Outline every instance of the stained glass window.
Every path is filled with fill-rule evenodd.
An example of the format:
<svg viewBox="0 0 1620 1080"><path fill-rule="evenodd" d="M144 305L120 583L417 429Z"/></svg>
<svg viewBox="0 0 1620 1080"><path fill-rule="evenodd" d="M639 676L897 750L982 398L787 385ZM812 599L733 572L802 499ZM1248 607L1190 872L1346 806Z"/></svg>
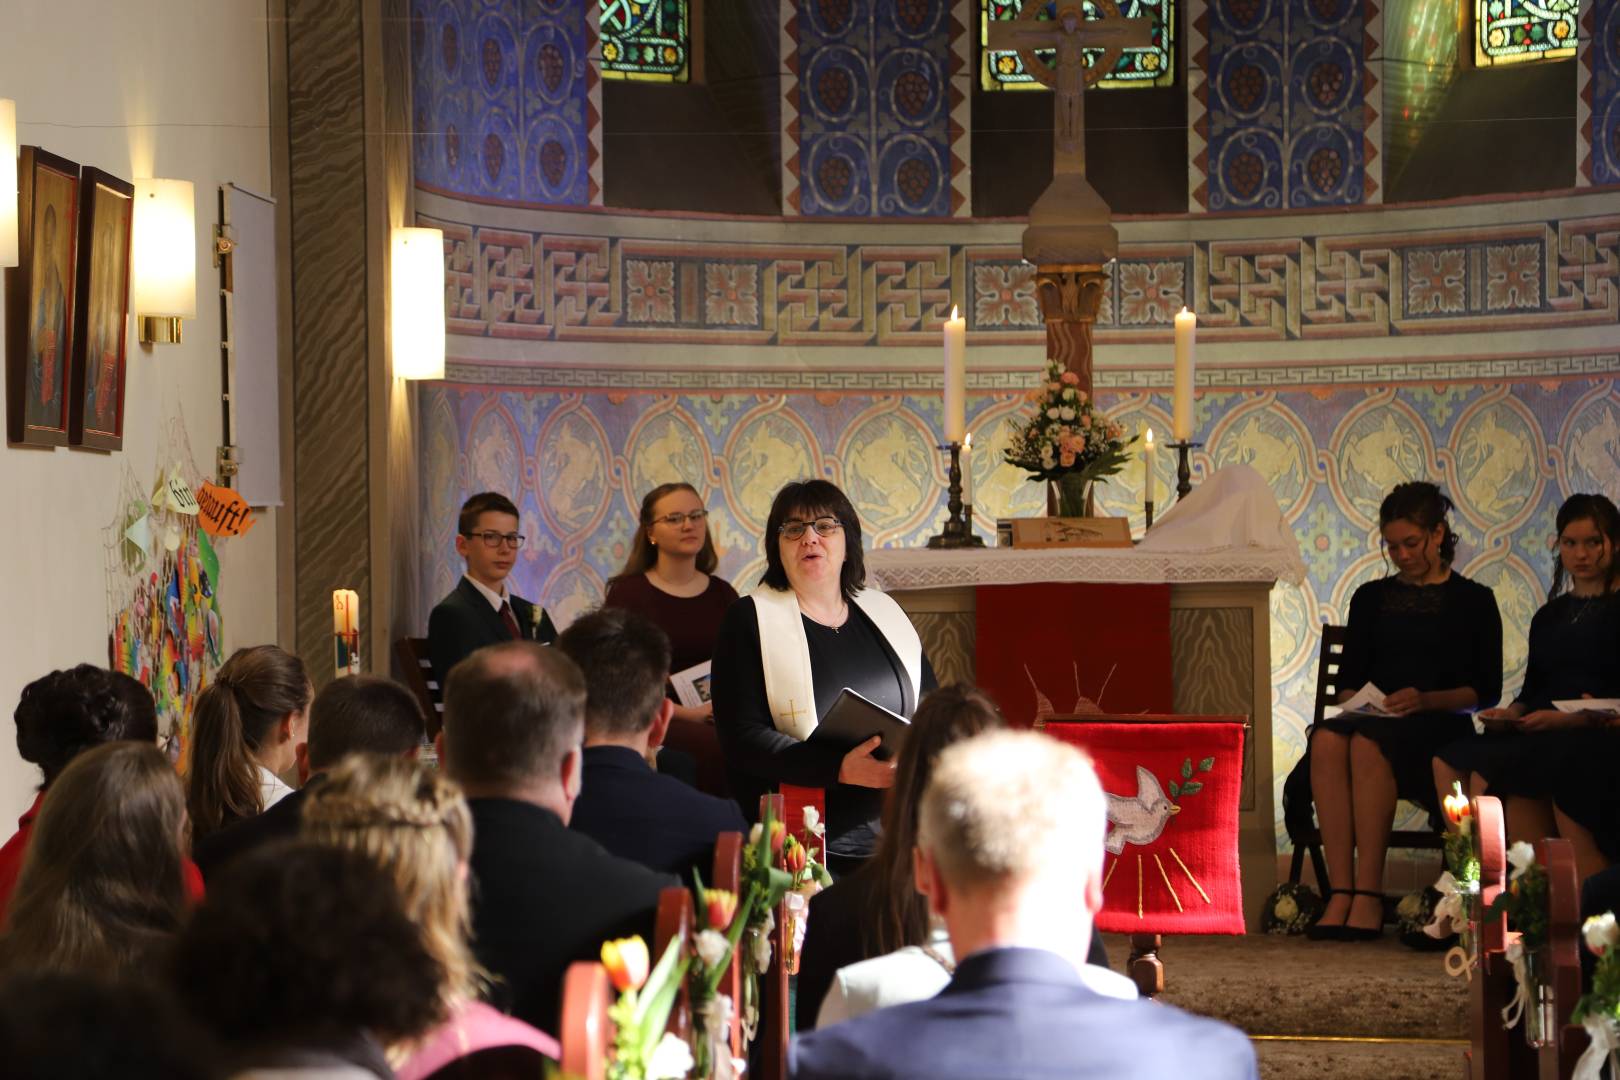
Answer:
<svg viewBox="0 0 1620 1080"><path fill-rule="evenodd" d="M1150 47L1126 49L1111 74L1100 81L1096 87L1106 89L1170 85L1175 74L1174 38L1175 0L1118 0L1119 14L1126 17L1149 17L1153 20L1152 41ZM981 85L987 90L1042 88L1028 71L1017 53L991 51L986 47L990 21L1018 18L1025 0L980 0ZM1101 14L1092 0L1082 0L1087 18L1097 18ZM1048 0L1037 18L1050 19L1055 5ZM1088 64L1094 63L1101 50L1087 49L1086 54ZM1041 50L1035 55L1050 62L1054 56L1052 50Z"/></svg>
<svg viewBox="0 0 1620 1080"><path fill-rule="evenodd" d="M604 77L685 83L690 77L691 20L690 0L599 0L602 73Z"/></svg>
<svg viewBox="0 0 1620 1080"><path fill-rule="evenodd" d="M1478 67L1530 61L1566 58L1575 55L1579 0L1475 0L1475 59Z"/></svg>

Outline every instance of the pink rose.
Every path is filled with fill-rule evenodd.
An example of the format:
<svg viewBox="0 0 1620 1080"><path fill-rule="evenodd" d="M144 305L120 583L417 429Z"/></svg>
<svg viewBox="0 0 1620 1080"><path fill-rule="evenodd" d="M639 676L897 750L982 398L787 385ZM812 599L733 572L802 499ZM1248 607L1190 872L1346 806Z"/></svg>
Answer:
<svg viewBox="0 0 1620 1080"><path fill-rule="evenodd" d="M1060 456L1060 463L1065 469L1073 466L1075 462L1075 454L1065 449Z"/></svg>
<svg viewBox="0 0 1620 1080"><path fill-rule="evenodd" d="M1061 374L1061 383L1071 386L1078 386L1080 381L1078 376L1075 372L1066 370Z"/></svg>
<svg viewBox="0 0 1620 1080"><path fill-rule="evenodd" d="M1093 422L1093 416L1089 413L1081 415L1081 423L1082 427L1088 430L1092 428Z"/></svg>
<svg viewBox="0 0 1620 1080"><path fill-rule="evenodd" d="M1077 398L1079 402L1083 404L1089 400L1089 395L1083 390L1081 391L1077 391Z"/></svg>

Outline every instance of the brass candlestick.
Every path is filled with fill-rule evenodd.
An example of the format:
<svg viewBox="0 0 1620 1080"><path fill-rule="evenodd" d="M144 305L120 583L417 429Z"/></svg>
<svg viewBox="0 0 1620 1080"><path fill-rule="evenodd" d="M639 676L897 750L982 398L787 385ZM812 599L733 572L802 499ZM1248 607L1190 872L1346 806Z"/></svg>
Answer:
<svg viewBox="0 0 1620 1080"><path fill-rule="evenodd" d="M1150 500L1145 500L1145 530L1150 530L1154 524L1155 505L1154 501Z"/></svg>
<svg viewBox="0 0 1620 1080"><path fill-rule="evenodd" d="M941 534L931 537L926 546L931 549L949 549L983 547L985 542L971 531L971 506L962 501L961 443L957 442L941 443L939 449L950 451L950 465L948 473L948 498L947 507L949 516Z"/></svg>
<svg viewBox="0 0 1620 1080"><path fill-rule="evenodd" d="M1178 499L1187 495L1192 490L1190 462L1190 450L1203 446L1202 442L1189 441L1173 442L1167 445L1178 452L1177 479L1177 495Z"/></svg>

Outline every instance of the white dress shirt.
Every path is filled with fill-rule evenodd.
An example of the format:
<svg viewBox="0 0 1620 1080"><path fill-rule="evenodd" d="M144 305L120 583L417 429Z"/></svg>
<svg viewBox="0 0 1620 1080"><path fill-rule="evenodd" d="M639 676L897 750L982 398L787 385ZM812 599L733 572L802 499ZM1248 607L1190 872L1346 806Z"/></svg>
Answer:
<svg viewBox="0 0 1620 1080"><path fill-rule="evenodd" d="M294 789L282 781L277 775L261 764L257 764L259 778L262 809L267 810L288 795L292 794Z"/></svg>
<svg viewBox="0 0 1620 1080"><path fill-rule="evenodd" d="M464 575L465 579L471 583L490 603L494 609L498 613L504 604L509 603L509 592L504 581L498 593L469 575Z"/></svg>

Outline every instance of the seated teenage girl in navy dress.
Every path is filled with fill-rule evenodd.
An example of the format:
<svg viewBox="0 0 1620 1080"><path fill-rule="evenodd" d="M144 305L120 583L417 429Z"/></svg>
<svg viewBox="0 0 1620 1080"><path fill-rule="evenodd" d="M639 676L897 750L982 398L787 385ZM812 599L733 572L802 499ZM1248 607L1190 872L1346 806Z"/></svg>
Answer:
<svg viewBox="0 0 1620 1080"><path fill-rule="evenodd" d="M639 529L624 568L609 583L603 606L626 608L645 616L662 628L671 640L672 674L711 660L725 610L738 598L731 584L714 574L719 559L707 527L707 510L694 486L678 481L657 486L642 499ZM664 745L692 756L696 760L698 786L711 794L727 795L724 765L714 726L712 701L696 706L677 705Z"/></svg>
<svg viewBox="0 0 1620 1080"><path fill-rule="evenodd" d="M1419 802L1438 817L1431 761L1441 747L1472 732L1471 710L1495 705L1501 693L1502 631L1493 592L1452 569L1457 539L1446 518L1453 505L1433 483L1411 482L1396 486L1379 507L1382 539L1396 574L1361 585L1352 597L1341 673L1342 701L1369 682L1383 691L1390 716L1347 715L1325 720L1312 729L1310 746L1313 795L1333 889L1313 936L1353 940L1377 938L1381 933L1384 859L1398 796Z"/></svg>
<svg viewBox="0 0 1620 1080"><path fill-rule="evenodd" d="M1562 712L1554 701L1620 697L1620 561L1613 556L1620 539L1620 511L1603 495L1575 494L1565 501L1557 514L1558 547L1549 599L1533 617L1529 631L1527 666L1522 690L1510 705L1478 713L1486 735L1457 741L1441 749L1435 761L1436 781L1442 793L1459 780L1475 795L1488 793L1503 799L1511 839L1530 841L1549 835L1571 838L1583 878L1605 864L1592 830L1604 831L1605 812L1569 778L1582 773L1581 763L1588 752L1609 757L1620 745L1610 734L1594 730L1604 718L1588 712ZM1585 826L1554 805L1555 796L1574 808Z"/></svg>

